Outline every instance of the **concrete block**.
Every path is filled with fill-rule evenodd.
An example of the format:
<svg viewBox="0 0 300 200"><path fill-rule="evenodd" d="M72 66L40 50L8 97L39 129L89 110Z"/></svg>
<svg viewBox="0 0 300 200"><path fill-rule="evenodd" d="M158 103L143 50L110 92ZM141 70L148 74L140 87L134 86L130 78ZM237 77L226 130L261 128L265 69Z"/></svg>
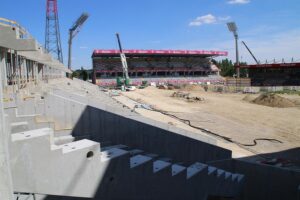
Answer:
<svg viewBox="0 0 300 200"><path fill-rule="evenodd" d="M141 155L137 155L130 158L130 168L135 168L148 162L152 160L152 157Z"/></svg>
<svg viewBox="0 0 300 200"><path fill-rule="evenodd" d="M198 162L193 164L187 168L187 179L190 179L191 178L202 171L206 168L207 168L207 165L202 163L200 163Z"/></svg>
<svg viewBox="0 0 300 200"><path fill-rule="evenodd" d="M172 176L175 176L183 172L186 168L186 167L176 164L173 164L172 167Z"/></svg>
<svg viewBox="0 0 300 200"><path fill-rule="evenodd" d="M101 152L101 161L103 162L110 161L112 159L119 158L117 157L122 156L128 154L128 151L126 151L122 149L115 148L111 148Z"/></svg>
<svg viewBox="0 0 300 200"><path fill-rule="evenodd" d="M49 135L53 134L53 130L49 128L44 128L42 129L33 130L17 133L15 133L11 135L12 142L23 140L27 140L39 137L47 136L51 136Z"/></svg>
<svg viewBox="0 0 300 200"><path fill-rule="evenodd" d="M11 133L15 133L22 132L29 130L29 126L28 122L15 122L10 124L11 128Z"/></svg>
<svg viewBox="0 0 300 200"><path fill-rule="evenodd" d="M75 139L73 136L70 135L66 136L54 137L54 144L57 145L61 145L73 142Z"/></svg>
<svg viewBox="0 0 300 200"><path fill-rule="evenodd" d="M164 161L161 160L157 160L153 162L153 173L156 173L170 166L171 164L171 163ZM170 169L170 173L171 175L171 171Z"/></svg>

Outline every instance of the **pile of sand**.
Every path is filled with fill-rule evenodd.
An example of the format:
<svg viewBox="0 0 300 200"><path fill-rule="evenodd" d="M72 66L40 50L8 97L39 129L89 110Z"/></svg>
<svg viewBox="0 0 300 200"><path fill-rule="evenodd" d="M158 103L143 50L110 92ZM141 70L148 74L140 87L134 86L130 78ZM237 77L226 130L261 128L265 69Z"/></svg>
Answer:
<svg viewBox="0 0 300 200"><path fill-rule="evenodd" d="M280 96L276 94L262 94L255 99L250 102L260 105L262 105L272 107L285 108L290 107L294 107L297 105L294 102L286 98Z"/></svg>
<svg viewBox="0 0 300 200"><path fill-rule="evenodd" d="M204 91L204 90L202 86L198 85L187 84L187 85L180 86L182 87L179 89L186 91Z"/></svg>
<svg viewBox="0 0 300 200"><path fill-rule="evenodd" d="M247 95L242 99L243 101L252 102L255 98L255 96L251 95Z"/></svg>

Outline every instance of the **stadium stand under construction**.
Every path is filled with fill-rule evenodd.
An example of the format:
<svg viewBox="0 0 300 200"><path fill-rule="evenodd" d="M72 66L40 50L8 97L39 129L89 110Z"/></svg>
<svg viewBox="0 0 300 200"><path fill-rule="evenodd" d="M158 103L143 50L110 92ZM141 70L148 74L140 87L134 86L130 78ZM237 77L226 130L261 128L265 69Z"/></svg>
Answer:
<svg viewBox="0 0 300 200"><path fill-rule="evenodd" d="M249 78L251 79L251 85L254 86L300 86L300 63L272 63L270 64L260 64L250 65L240 66L241 69L247 69L249 74Z"/></svg>
<svg viewBox="0 0 300 200"><path fill-rule="evenodd" d="M143 79L158 82L167 79L173 83L177 82L183 77L205 82L213 81L214 82L223 80L219 76L219 68L211 62L211 58L219 56L225 56L229 53L220 51L206 51L202 50L197 51L181 50L125 50L124 53L126 54L128 65L128 71L129 75L133 80L138 79ZM120 52L117 50L95 50L92 55L93 63L93 71L94 75L93 82L103 86L109 84L109 80L121 77L123 73L121 60L120 59ZM139 82L135 80L134 83ZM114 84L114 81L110 82Z"/></svg>

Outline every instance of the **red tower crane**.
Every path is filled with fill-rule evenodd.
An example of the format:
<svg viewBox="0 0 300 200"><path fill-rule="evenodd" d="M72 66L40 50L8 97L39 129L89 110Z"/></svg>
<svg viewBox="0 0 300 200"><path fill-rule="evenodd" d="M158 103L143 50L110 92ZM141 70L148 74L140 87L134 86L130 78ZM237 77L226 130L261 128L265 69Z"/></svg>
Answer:
<svg viewBox="0 0 300 200"><path fill-rule="evenodd" d="M59 22L58 11L57 0L47 0L46 13L46 24L45 43L45 49L50 53L58 60L63 63L63 57L62 52L60 35Z"/></svg>

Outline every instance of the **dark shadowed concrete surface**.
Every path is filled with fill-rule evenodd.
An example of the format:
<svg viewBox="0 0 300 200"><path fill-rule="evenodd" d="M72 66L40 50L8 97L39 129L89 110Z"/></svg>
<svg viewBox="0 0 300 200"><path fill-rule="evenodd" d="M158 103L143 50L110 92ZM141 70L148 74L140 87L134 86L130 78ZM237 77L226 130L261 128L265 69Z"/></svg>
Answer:
<svg viewBox="0 0 300 200"><path fill-rule="evenodd" d="M231 151L211 144L188 137L189 132L179 129L173 128L172 131L168 130L168 126L159 123L152 125L153 121L142 117L135 117L135 119L131 116L123 116L94 107L88 106L82 114L73 131L72 136L79 137L82 132L89 133L91 139L98 142L106 141L115 144L123 144L131 147L132 148L142 149L147 152L155 153L161 156L172 158L174 161L183 162L189 164L199 161L204 162L231 158Z"/></svg>
<svg viewBox="0 0 300 200"><path fill-rule="evenodd" d="M300 172L294 170L281 168L273 166L266 165L239 160L234 159L230 159L230 160L211 162L208 164L227 170L237 173L245 174L245 183L241 199L246 200L296 200L299 195L299 191L298 188L300 184Z"/></svg>

